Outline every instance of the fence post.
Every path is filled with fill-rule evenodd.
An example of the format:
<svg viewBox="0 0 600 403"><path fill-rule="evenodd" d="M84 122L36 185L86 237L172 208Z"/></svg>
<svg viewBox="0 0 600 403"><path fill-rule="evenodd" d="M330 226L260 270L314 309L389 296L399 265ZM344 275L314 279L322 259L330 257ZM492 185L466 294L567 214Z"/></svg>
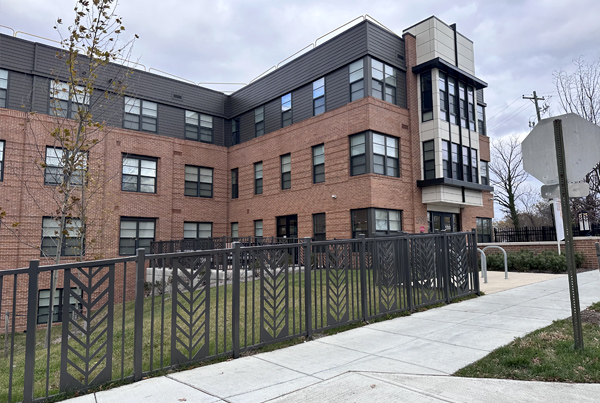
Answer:
<svg viewBox="0 0 600 403"><path fill-rule="evenodd" d="M480 295L480 285L478 265L477 252L477 234L475 229L472 229L470 237L471 255L471 263L470 268L471 266L472 273L474 280L474 286L478 295ZM482 262L483 266L483 264L483 257ZM487 280L487 274L486 277Z"/></svg>
<svg viewBox="0 0 600 403"><path fill-rule="evenodd" d="M444 290L446 302L448 305L451 301L450 296L450 276L451 278L450 269L450 261L451 263L450 254L450 250L448 246L448 234L444 231L442 234L442 262L443 266L444 286Z"/></svg>
<svg viewBox="0 0 600 403"><path fill-rule="evenodd" d="M134 381L138 381L142 379L143 351L143 332L144 296L145 270L145 248L138 248L136 258L136 272L135 295L134 324L135 322L134 333L133 373Z"/></svg>
<svg viewBox="0 0 600 403"><path fill-rule="evenodd" d="M304 260L304 275L305 311L305 322L307 337L308 340L311 340L313 336L312 319L312 285L311 281L312 263L312 252L311 237L305 237L304 240L305 247Z"/></svg>
<svg viewBox="0 0 600 403"><path fill-rule="evenodd" d="M234 242L233 245L234 252L233 257L233 264L232 271L233 269L232 308L232 334L233 354L233 358L238 358L240 355L240 272L241 244L238 242Z"/></svg>
<svg viewBox="0 0 600 403"><path fill-rule="evenodd" d="M403 256L401 257L401 261L405 271L404 282L405 280L405 286L407 301L408 310L412 312L413 306L413 288L411 282L411 270L410 247L409 243L411 239L406 235L402 240L402 246L403 244L402 252Z"/></svg>
<svg viewBox="0 0 600 403"><path fill-rule="evenodd" d="M32 260L29 265L28 276L28 297L26 345L25 352L24 379L24 387L23 402L28 403L33 401L34 393L35 369L36 332L37 314L38 276L39 260ZM13 327L12 331L15 331Z"/></svg>
<svg viewBox="0 0 600 403"><path fill-rule="evenodd" d="M358 239L359 237L360 243L359 250L359 254L361 286L361 300L362 316L362 320L366 322L367 318L367 285L366 262L366 240L364 234L359 234Z"/></svg>

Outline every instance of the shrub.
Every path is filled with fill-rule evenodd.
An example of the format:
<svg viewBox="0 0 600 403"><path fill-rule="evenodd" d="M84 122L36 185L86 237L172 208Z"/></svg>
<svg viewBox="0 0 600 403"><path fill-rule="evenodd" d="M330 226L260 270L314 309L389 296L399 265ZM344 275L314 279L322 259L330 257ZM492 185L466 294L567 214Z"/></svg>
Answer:
<svg viewBox="0 0 600 403"><path fill-rule="evenodd" d="M567 269L566 254L558 255L557 251L549 250L536 254L527 250L522 250L518 252L507 252L507 263L509 271L518 272L526 272L535 271L555 273L565 273ZM503 253L494 253L487 255L487 266L489 270L493 270L504 271L504 262ZM582 266L584 259L584 255L579 252L575 252L575 261L577 269Z"/></svg>

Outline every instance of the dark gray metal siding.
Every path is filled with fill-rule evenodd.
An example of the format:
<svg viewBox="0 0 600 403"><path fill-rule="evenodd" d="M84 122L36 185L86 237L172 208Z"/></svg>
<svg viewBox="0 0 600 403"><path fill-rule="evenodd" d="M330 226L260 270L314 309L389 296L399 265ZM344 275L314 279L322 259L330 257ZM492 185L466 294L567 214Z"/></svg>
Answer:
<svg viewBox="0 0 600 403"><path fill-rule="evenodd" d="M13 71L9 71L8 84L8 92L7 107L10 109L29 111L30 106L33 93L32 91L33 87L33 76Z"/></svg>
<svg viewBox="0 0 600 403"><path fill-rule="evenodd" d="M232 94L231 113L234 116L238 115L303 85L313 81L324 75L365 55L367 51L367 40L366 29L367 23L361 23L351 28L262 78L246 86Z"/></svg>
<svg viewBox="0 0 600 403"><path fill-rule="evenodd" d="M265 134L277 130L281 128L281 102L280 98L277 98L264 105L265 121ZM294 100L291 101L294 102Z"/></svg>
<svg viewBox="0 0 600 403"><path fill-rule="evenodd" d="M49 108L50 84L50 80L47 78L36 76L34 76L33 81L33 97L32 101L31 110L38 113L48 114Z"/></svg>
<svg viewBox="0 0 600 403"><path fill-rule="evenodd" d="M224 142L223 144L228 147L232 146L233 145L232 138L232 120L228 119L224 119L222 120L223 124L223 138Z"/></svg>
<svg viewBox="0 0 600 403"><path fill-rule="evenodd" d="M390 32L379 26L369 22L366 26L368 39L367 46L368 53L376 58L395 67L406 68L405 58L405 51L404 40L400 37Z"/></svg>
<svg viewBox="0 0 600 403"><path fill-rule="evenodd" d="M309 118L313 116L312 101L312 81L311 83L300 88L293 92L293 124Z"/></svg>
<svg viewBox="0 0 600 403"><path fill-rule="evenodd" d="M158 104L158 123L157 134L183 139L185 136L185 117L184 110L161 104Z"/></svg>
<svg viewBox="0 0 600 403"><path fill-rule="evenodd" d="M24 72L29 72L33 69L34 51L36 44L31 42L6 35L0 33L0 68Z"/></svg>
<svg viewBox="0 0 600 403"><path fill-rule="evenodd" d="M406 72L398 69L397 74L397 105L404 108L407 108L407 97L406 76Z"/></svg>
<svg viewBox="0 0 600 403"><path fill-rule="evenodd" d="M476 89L476 93L477 103L485 104L484 98L483 89L478 89L477 91Z"/></svg>
<svg viewBox="0 0 600 403"><path fill-rule="evenodd" d="M213 120L213 144L215 144L221 146L226 146L225 142L224 123L225 119L218 117L214 117Z"/></svg>
<svg viewBox="0 0 600 403"><path fill-rule="evenodd" d="M327 75L325 79L325 90L326 112L342 106L350 102L349 71L348 66L344 66L344 67L333 72Z"/></svg>
<svg viewBox="0 0 600 403"><path fill-rule="evenodd" d="M240 142L244 142L253 139L255 136L254 113L254 109L239 116L240 120Z"/></svg>

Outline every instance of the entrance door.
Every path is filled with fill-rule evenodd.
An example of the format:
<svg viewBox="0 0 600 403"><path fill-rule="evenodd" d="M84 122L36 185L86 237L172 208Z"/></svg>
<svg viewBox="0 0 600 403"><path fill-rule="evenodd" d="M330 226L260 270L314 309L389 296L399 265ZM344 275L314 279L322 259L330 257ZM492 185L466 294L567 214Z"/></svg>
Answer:
<svg viewBox="0 0 600 403"><path fill-rule="evenodd" d="M429 212L430 216L430 232L440 231L453 232L458 232L458 219L459 215L454 213L434 212Z"/></svg>
<svg viewBox="0 0 600 403"><path fill-rule="evenodd" d="M297 215L289 215L287 216L283 216L277 217L277 237L280 238L293 238L293 239L297 238L297 225L298 227Z"/></svg>

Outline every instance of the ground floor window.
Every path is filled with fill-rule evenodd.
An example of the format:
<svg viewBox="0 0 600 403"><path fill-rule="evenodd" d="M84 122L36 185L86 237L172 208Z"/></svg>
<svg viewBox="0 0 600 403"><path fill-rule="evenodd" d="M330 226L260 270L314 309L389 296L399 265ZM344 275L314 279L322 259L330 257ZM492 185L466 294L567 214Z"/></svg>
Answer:
<svg viewBox="0 0 600 403"><path fill-rule="evenodd" d="M149 254L151 242L153 242L155 238L155 228L156 220L153 218L121 218L120 229L120 233L119 254L130 256L135 255L138 248L145 248L147 253Z"/></svg>
<svg viewBox="0 0 600 403"><path fill-rule="evenodd" d="M351 213L352 237L355 238L360 234L364 234L368 237L386 235L390 235L402 232L402 211L398 210L371 208L352 210Z"/></svg>
<svg viewBox="0 0 600 403"><path fill-rule="evenodd" d="M477 243L483 243L492 242L492 218L483 218L477 217L476 221Z"/></svg>
<svg viewBox="0 0 600 403"><path fill-rule="evenodd" d="M316 214L313 214L313 240L318 241L322 241L326 240L326 218L325 213L320 213Z"/></svg>
<svg viewBox="0 0 600 403"><path fill-rule="evenodd" d="M48 319L50 310L50 301L51 289L42 289L38 291L38 301L37 324L43 324L48 323ZM54 297L52 302L53 306L53 316L52 321L53 323L62 322L62 318L63 314L62 310L63 288L56 288L55 290ZM82 310L81 302L80 304L75 297L71 296L69 302L73 310ZM73 290L81 296L81 289L72 288Z"/></svg>

